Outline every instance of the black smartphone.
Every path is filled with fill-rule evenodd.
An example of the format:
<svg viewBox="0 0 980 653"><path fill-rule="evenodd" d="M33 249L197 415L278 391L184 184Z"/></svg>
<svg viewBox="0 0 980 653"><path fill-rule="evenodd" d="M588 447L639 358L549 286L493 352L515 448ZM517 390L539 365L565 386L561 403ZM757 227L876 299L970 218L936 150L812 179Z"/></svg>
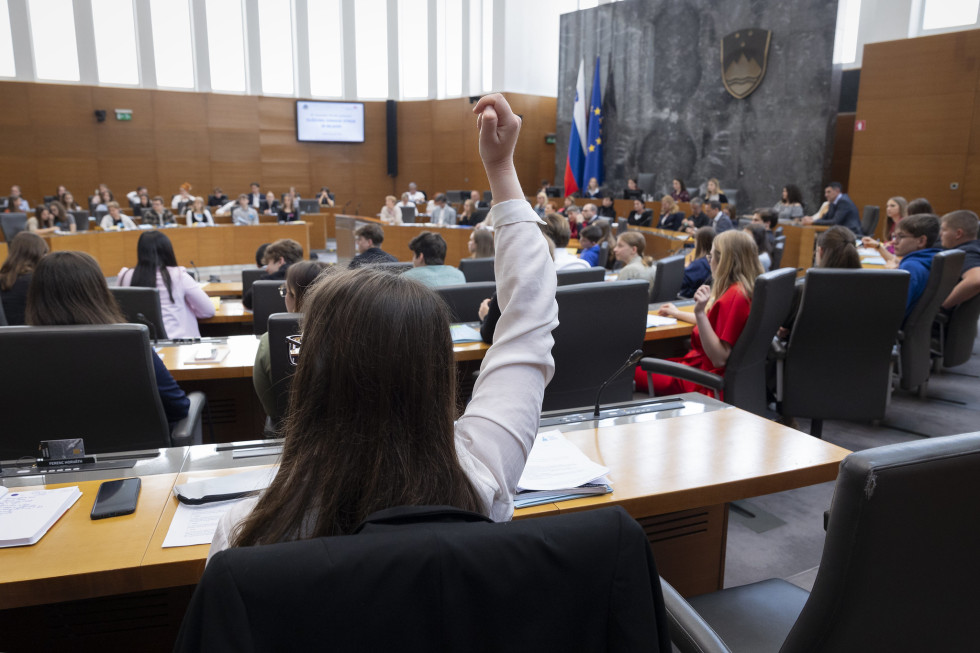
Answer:
<svg viewBox="0 0 980 653"><path fill-rule="evenodd" d="M131 514L136 510L141 484L141 478L128 478L104 482L100 485L91 514L91 520L100 519Z"/></svg>

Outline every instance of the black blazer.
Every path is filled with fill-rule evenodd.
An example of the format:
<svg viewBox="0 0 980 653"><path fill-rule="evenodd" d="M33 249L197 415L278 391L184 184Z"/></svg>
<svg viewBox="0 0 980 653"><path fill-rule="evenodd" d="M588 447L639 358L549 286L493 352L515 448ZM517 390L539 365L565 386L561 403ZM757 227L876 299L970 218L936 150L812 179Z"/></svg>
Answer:
<svg viewBox="0 0 980 653"><path fill-rule="evenodd" d="M823 225L841 225L848 228L859 238L863 235L860 218L857 207L854 203L846 194L842 194L839 198L836 204L831 204L824 219L817 220L812 224Z"/></svg>
<svg viewBox="0 0 980 653"><path fill-rule="evenodd" d="M388 509L371 515L355 534L224 550L211 559L194 593L175 645L174 651L306 651L310 650L367 651L549 650L558 651L671 651L666 616L657 568L643 530L620 506L504 523L490 523L481 515L439 506ZM533 607L519 617L501 620L517 603Z"/></svg>
<svg viewBox="0 0 980 653"><path fill-rule="evenodd" d="M658 228L675 231L681 231L681 225L685 217L684 212L676 212L660 217Z"/></svg>
<svg viewBox="0 0 980 653"><path fill-rule="evenodd" d="M631 212L628 217L628 225L637 226L647 227L651 226L653 217L652 214L652 210L646 208L639 216L635 210Z"/></svg>

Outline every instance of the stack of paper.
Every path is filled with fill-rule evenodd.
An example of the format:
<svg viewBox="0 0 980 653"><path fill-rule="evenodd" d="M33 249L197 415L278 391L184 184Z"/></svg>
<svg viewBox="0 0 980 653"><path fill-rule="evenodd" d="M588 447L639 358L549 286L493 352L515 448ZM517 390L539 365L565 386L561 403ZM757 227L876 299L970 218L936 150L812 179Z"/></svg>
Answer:
<svg viewBox="0 0 980 653"><path fill-rule="evenodd" d="M451 335L453 343L482 342L482 338L479 332L470 326L468 324L451 324Z"/></svg>
<svg viewBox="0 0 980 653"><path fill-rule="evenodd" d="M518 493L515 499L515 507L524 507L608 493L612 492L611 481L607 478L608 468L595 463L565 438L558 430L538 433L517 487Z"/></svg>
<svg viewBox="0 0 980 653"><path fill-rule="evenodd" d="M647 328L666 326L672 326L677 324L677 319L659 315L647 314Z"/></svg>
<svg viewBox="0 0 980 653"><path fill-rule="evenodd" d="M60 517L77 501L82 494L76 485L52 490L41 490L10 492L6 487L0 487L0 548L31 545L39 541Z"/></svg>

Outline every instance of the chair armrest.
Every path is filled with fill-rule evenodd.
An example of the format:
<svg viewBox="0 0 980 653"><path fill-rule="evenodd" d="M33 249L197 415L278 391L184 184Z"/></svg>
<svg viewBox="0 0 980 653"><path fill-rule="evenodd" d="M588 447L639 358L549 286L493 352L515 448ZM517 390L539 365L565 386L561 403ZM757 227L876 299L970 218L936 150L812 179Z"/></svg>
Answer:
<svg viewBox="0 0 980 653"><path fill-rule="evenodd" d="M723 377L703 370L671 361L654 358L644 358L638 363L644 372L660 374L683 379L719 391L723 389L724 381Z"/></svg>
<svg viewBox="0 0 980 653"><path fill-rule="evenodd" d="M191 392L186 395L190 402L187 416L176 424L171 433L171 445L176 447L202 444L202 417L203 409L206 403L206 398L203 392Z"/></svg>
<svg viewBox="0 0 980 653"><path fill-rule="evenodd" d="M949 314L941 310L934 316L934 322L942 326L946 326L949 321Z"/></svg>
<svg viewBox="0 0 980 653"><path fill-rule="evenodd" d="M769 358L773 360L785 360L787 349L787 341L782 340L775 336L774 336L771 342L769 354Z"/></svg>
<svg viewBox="0 0 980 653"><path fill-rule="evenodd" d="M729 648L711 627L670 584L661 578L662 591L669 625L671 642L682 653L731 653Z"/></svg>

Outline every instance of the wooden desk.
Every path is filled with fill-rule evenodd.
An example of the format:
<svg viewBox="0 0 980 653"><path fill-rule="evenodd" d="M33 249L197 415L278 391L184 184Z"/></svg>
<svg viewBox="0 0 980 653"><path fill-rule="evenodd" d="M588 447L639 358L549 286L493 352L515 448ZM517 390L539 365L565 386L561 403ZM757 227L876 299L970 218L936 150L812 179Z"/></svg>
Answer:
<svg viewBox="0 0 980 653"><path fill-rule="evenodd" d="M562 428L568 438L594 460L609 467L614 486L613 494L517 511L515 518L575 511L607 505L621 505L648 530L663 577L686 589L720 586L724 567L726 502L833 480L846 450L734 408L723 408L710 412L597 428L592 421ZM202 571L208 545L164 550L160 548L177 505L170 491L175 482L246 469L229 470L145 476L138 511L132 516L95 522L88 518L98 481L80 483L84 496L36 546L0 550L0 609L194 584ZM692 569L686 567L695 558L715 561L706 574L701 564ZM697 512L697 520L679 516L686 511ZM664 515L670 524L670 535L663 532Z"/></svg>
<svg viewBox="0 0 980 653"><path fill-rule="evenodd" d="M215 283L207 282L202 286L205 292L208 296L215 297L241 297L243 293L243 286L242 282L225 282Z"/></svg>
<svg viewBox="0 0 980 653"><path fill-rule="evenodd" d="M185 362L191 359L195 350L203 345L199 343L163 346L158 348L158 352L166 367L177 381L194 381L237 378L247 378L251 380L254 361L259 342L258 338L252 335L229 336L226 342L213 345L220 350L228 350L228 354L222 361L199 364Z"/></svg>
<svg viewBox="0 0 980 653"><path fill-rule="evenodd" d="M662 229L645 227L636 227L630 226L629 230L641 233L646 241L644 254L652 257L657 260L677 253L683 249L685 245L691 238L689 234Z"/></svg>
<svg viewBox="0 0 980 653"><path fill-rule="evenodd" d="M259 245L283 238L290 238L299 242L307 255L310 250L310 223L276 224L278 223L249 226L218 225L213 227L199 228L175 227L163 229L172 242L178 264L189 268L192 260L198 267L245 264L254 261L256 251ZM133 267L136 263L137 242L143 230L113 232L89 231L66 235L44 237L51 251L68 250L84 251L90 254L97 260L104 275L113 277L124 267Z"/></svg>
<svg viewBox="0 0 980 653"><path fill-rule="evenodd" d="M253 323L253 313L244 307L241 300L222 300L216 307L216 311L214 316L210 318L202 318L197 321L201 324L245 323Z"/></svg>
<svg viewBox="0 0 980 653"><path fill-rule="evenodd" d="M440 234L447 243L445 265L458 266L461 259L469 256L468 244L469 238L473 231L473 227L414 224L404 225L386 225L377 218L352 216L339 214L334 217L338 259L352 259L355 255L353 231L361 224L372 223L380 225L383 229L385 238L381 246L383 250L394 256L400 261L412 262L413 254L409 247L409 242L424 230Z"/></svg>
<svg viewBox="0 0 980 653"><path fill-rule="evenodd" d="M793 267L804 271L813 266L817 234L829 228L828 226L800 225L780 222L786 240L781 264L782 268Z"/></svg>

